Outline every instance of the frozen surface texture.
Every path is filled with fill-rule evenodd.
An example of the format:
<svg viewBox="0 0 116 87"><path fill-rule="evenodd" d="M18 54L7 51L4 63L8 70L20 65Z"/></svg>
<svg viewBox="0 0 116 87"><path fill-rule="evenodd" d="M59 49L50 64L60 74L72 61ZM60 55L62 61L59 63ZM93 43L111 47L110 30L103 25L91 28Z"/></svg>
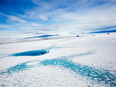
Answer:
<svg viewBox="0 0 116 87"><path fill-rule="evenodd" d="M0 61L0 87L52 87L116 87L116 57L116 36L115 34L111 34L109 35L99 35L84 37L74 38L69 38L53 40L47 40L31 42L7 44L0 45L0 56L1 54Z"/></svg>

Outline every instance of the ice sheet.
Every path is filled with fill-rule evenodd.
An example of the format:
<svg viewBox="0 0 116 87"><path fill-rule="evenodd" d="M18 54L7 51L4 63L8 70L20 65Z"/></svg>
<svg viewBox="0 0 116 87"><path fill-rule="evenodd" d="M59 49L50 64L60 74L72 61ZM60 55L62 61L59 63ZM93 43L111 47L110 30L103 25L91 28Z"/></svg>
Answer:
<svg viewBox="0 0 116 87"><path fill-rule="evenodd" d="M115 87L116 85L116 48L116 34L111 34L109 35L106 34L102 35L98 35L92 36L92 35L81 37L75 37L65 38L36 41L19 43L5 44L0 45L0 87L5 87L3 86L10 87L37 87L35 86L44 87ZM35 50L40 50L49 51L49 53L41 55L25 56L14 56L13 54L19 53L31 52Z"/></svg>

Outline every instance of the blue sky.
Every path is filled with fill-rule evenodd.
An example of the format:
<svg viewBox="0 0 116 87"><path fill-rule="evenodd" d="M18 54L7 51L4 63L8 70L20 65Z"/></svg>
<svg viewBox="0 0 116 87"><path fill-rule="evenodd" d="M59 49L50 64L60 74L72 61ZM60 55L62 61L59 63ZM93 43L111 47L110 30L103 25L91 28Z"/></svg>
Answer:
<svg viewBox="0 0 116 87"><path fill-rule="evenodd" d="M0 38L16 37L20 37L34 35L37 33L46 33L44 34L51 33L82 33L95 32L100 31L116 30L116 0L0 0Z"/></svg>

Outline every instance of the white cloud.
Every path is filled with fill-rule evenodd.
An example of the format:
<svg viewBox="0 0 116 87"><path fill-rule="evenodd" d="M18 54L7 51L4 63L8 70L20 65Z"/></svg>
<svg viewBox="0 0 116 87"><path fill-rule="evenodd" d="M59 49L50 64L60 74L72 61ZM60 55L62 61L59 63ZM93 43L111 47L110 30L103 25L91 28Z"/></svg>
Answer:
<svg viewBox="0 0 116 87"><path fill-rule="evenodd" d="M33 23L32 22L32 26L41 26L41 24Z"/></svg>
<svg viewBox="0 0 116 87"><path fill-rule="evenodd" d="M44 15L39 15L38 17L42 20L48 20L48 18Z"/></svg>
<svg viewBox="0 0 116 87"><path fill-rule="evenodd" d="M12 25L0 24L0 28L4 29L5 28L12 28Z"/></svg>
<svg viewBox="0 0 116 87"><path fill-rule="evenodd" d="M6 16L11 20L17 21L21 23L26 23L28 21L23 20L18 17L14 16Z"/></svg>
<svg viewBox="0 0 116 87"><path fill-rule="evenodd" d="M3 13L0 12L1 15L5 16L9 19L11 20L18 21L20 23L26 23L27 21L20 18L16 16L11 15L7 15Z"/></svg>
<svg viewBox="0 0 116 87"><path fill-rule="evenodd" d="M98 22L104 22L102 21L106 22L111 21L115 23L116 25L116 14L113 14L107 17L102 17L98 19Z"/></svg>
<svg viewBox="0 0 116 87"><path fill-rule="evenodd" d="M58 24L53 24L49 26L49 29L52 30L56 30L60 29L60 26L62 25Z"/></svg>
<svg viewBox="0 0 116 87"><path fill-rule="evenodd" d="M62 25L58 24L52 24L52 25L46 27L36 28L32 29L32 30L36 30L39 31L37 30L42 31L55 31L61 28L59 27Z"/></svg>
<svg viewBox="0 0 116 87"><path fill-rule="evenodd" d="M28 30L29 31L34 28L42 26L41 24L32 22L26 22L28 23L23 23L15 24L12 26L13 28L22 30L26 30L27 31ZM18 24L18 28L17 26ZM17 28L15 28L15 27L16 27Z"/></svg>
<svg viewBox="0 0 116 87"><path fill-rule="evenodd" d="M61 17L61 19L64 18L62 19L69 20L76 20L78 18L77 14L73 13L66 13L62 14L58 17Z"/></svg>
<svg viewBox="0 0 116 87"><path fill-rule="evenodd" d="M3 39L8 38L13 38L11 39L16 38L20 38L24 36L26 36L29 34L27 32L27 35L24 34L26 33L20 33L16 31L10 31L6 30L8 31L0 31L0 38L5 38Z"/></svg>
<svg viewBox="0 0 116 87"><path fill-rule="evenodd" d="M99 18L95 21L89 24L98 25L99 25L99 27L103 28L105 25L105 27L114 26L116 25L116 14L112 14L112 15L104 17L101 17ZM96 27L97 27L97 26L96 25Z"/></svg>
<svg viewBox="0 0 116 87"><path fill-rule="evenodd" d="M97 19L87 23L75 24L65 26L64 29L68 30L77 31L77 32L80 31L78 32L85 31L93 31L95 29L101 30L99 29L112 26L116 26L116 14L112 14L112 15L104 17L101 17Z"/></svg>

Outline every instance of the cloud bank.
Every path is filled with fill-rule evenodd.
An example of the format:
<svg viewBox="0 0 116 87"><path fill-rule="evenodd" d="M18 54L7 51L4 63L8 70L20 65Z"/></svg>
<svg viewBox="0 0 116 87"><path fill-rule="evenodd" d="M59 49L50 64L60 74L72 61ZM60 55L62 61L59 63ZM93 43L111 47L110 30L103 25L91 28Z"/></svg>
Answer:
<svg viewBox="0 0 116 87"><path fill-rule="evenodd" d="M108 27L115 26L116 26L116 0L74 0L75 1L69 0L58 0L60 1L54 0L48 0L50 1L42 0L35 0L15 1L11 0L8 4L8 1L0 1L1 2L0 7L1 7L0 14L0 31L4 31L22 32L33 32L33 34L34 34L38 32L44 33L42 32L53 32L55 33L60 32L79 33L92 31L92 32L103 29L103 30L108 30ZM16 4L16 6L12 5L15 4ZM24 5L27 4L29 5ZM11 11L8 10L10 9Z"/></svg>

